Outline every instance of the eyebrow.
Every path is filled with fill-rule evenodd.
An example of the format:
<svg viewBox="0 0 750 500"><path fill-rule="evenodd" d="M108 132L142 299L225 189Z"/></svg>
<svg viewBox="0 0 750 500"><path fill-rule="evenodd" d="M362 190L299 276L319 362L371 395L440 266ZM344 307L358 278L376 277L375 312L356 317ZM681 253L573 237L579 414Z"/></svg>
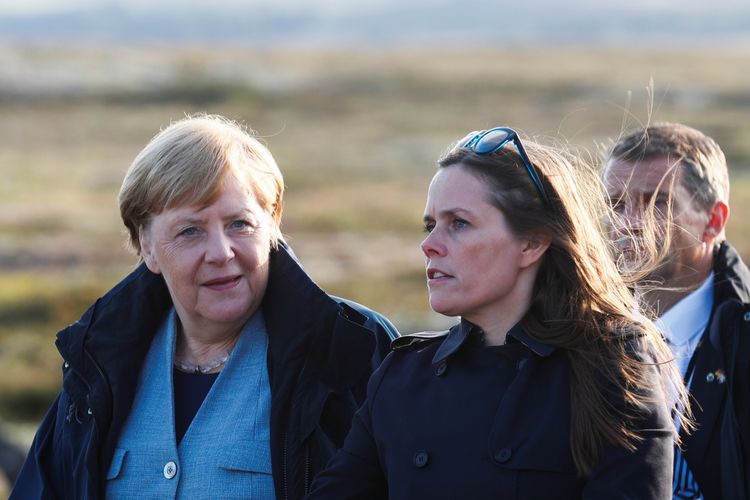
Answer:
<svg viewBox="0 0 750 500"><path fill-rule="evenodd" d="M233 212L222 218L227 220L232 219L242 218L249 217L253 217L257 218L258 214L254 211L249 208L242 208ZM185 222L194 224L202 222L206 219L200 215L195 215L192 214L188 215L177 215L174 220L176 222Z"/></svg>
<svg viewBox="0 0 750 500"><path fill-rule="evenodd" d="M616 193L618 198L630 197L634 196L647 198L658 197L670 197L670 191L668 190L659 189L654 191L650 190L640 190L632 192L626 190ZM614 198L614 196L610 196Z"/></svg>
<svg viewBox="0 0 750 500"><path fill-rule="evenodd" d="M185 228L193 226L198 227L203 227L207 220L199 217L179 217L171 221L168 226L166 226L169 230L174 231L181 230Z"/></svg>
<svg viewBox="0 0 750 500"><path fill-rule="evenodd" d="M471 216L474 213L469 210L458 207L442 210L438 214L438 216L442 217L459 215L463 214ZM433 220L433 218L431 215L425 214L423 218L425 222Z"/></svg>
<svg viewBox="0 0 750 500"><path fill-rule="evenodd" d="M205 220L198 217L177 217L171 221L171 225L174 226L189 224L187 225L195 225L199 224Z"/></svg>

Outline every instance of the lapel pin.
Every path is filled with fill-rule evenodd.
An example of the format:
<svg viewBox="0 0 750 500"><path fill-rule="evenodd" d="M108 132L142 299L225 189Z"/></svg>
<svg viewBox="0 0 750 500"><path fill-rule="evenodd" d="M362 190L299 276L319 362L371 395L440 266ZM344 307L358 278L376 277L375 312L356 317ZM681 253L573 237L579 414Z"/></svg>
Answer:
<svg viewBox="0 0 750 500"><path fill-rule="evenodd" d="M714 372L709 372L706 376L706 381L709 383L716 381L720 384L724 384L726 380L726 376L723 370L718 369Z"/></svg>

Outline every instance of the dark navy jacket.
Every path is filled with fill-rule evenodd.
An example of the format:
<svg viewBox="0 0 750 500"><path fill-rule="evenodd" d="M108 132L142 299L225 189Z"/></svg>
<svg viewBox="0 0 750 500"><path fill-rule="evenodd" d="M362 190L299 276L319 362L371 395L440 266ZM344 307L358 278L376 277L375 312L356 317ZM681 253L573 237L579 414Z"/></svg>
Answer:
<svg viewBox="0 0 750 500"><path fill-rule="evenodd" d="M269 340L267 361L271 388L271 445L272 467L277 499L300 498L306 494L313 476L342 444L354 413L363 400L368 376L387 351L397 332L387 319L357 304L330 297L317 287L285 248L281 247L271 254L269 282L262 304ZM106 471L121 429L131 407L141 366L155 332L172 305L164 280L141 265L88 310L81 319L58 334L57 346L64 360L63 389L39 428L24 466L11 493L12 499L60 498L83 499L103 498Z"/></svg>
<svg viewBox="0 0 750 500"><path fill-rule="evenodd" d="M709 324L694 354L695 369L690 388L692 406L699 428L691 435L683 435L685 457L706 500L730 499L741 500L750 498L750 272L734 248L724 242L716 250L714 262L714 303Z"/></svg>
<svg viewBox="0 0 750 500"><path fill-rule="evenodd" d="M459 498L484 499L670 499L673 452L673 425L666 405L652 405L635 420L636 430L644 439L634 452L604 445L599 461L588 478L578 477L570 449L570 409L569 360L564 352L530 338L518 325L510 331L506 347L514 350L497 369L508 372L508 384L500 397L493 388L493 365L486 364L477 369L471 354L477 329L464 321L445 334L429 341L405 335L393 343L402 346L389 355L373 376L368 387L368 400L356 416L344 446L314 482L310 499L452 499Z"/></svg>

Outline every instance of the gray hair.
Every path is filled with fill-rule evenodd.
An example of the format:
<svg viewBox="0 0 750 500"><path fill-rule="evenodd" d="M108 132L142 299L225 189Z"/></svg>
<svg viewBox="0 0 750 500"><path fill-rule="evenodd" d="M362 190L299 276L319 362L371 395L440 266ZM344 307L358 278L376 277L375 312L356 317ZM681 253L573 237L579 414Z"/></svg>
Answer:
<svg viewBox="0 0 750 500"><path fill-rule="evenodd" d="M693 200L697 208L710 209L718 200L728 204L729 198L729 183L727 165L725 156L718 144L711 138L699 131L686 125L675 123L657 123L636 131L618 140L610 150L607 156L605 165L613 160L632 162L644 161L664 157L680 166L681 180L688 191L694 194Z"/></svg>

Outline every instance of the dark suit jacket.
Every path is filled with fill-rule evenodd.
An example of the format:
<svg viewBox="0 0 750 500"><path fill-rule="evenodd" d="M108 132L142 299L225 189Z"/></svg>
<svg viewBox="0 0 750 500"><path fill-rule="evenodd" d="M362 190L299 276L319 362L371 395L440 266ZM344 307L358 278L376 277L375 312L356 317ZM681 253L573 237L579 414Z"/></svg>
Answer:
<svg viewBox="0 0 750 500"><path fill-rule="evenodd" d="M740 500L748 498L750 483L750 367L750 272L734 248L724 242L716 249L714 267L715 279L714 304L708 326L694 354L695 367L691 387L692 405L699 428L691 435L683 435L685 457L706 500L723 499Z"/></svg>

